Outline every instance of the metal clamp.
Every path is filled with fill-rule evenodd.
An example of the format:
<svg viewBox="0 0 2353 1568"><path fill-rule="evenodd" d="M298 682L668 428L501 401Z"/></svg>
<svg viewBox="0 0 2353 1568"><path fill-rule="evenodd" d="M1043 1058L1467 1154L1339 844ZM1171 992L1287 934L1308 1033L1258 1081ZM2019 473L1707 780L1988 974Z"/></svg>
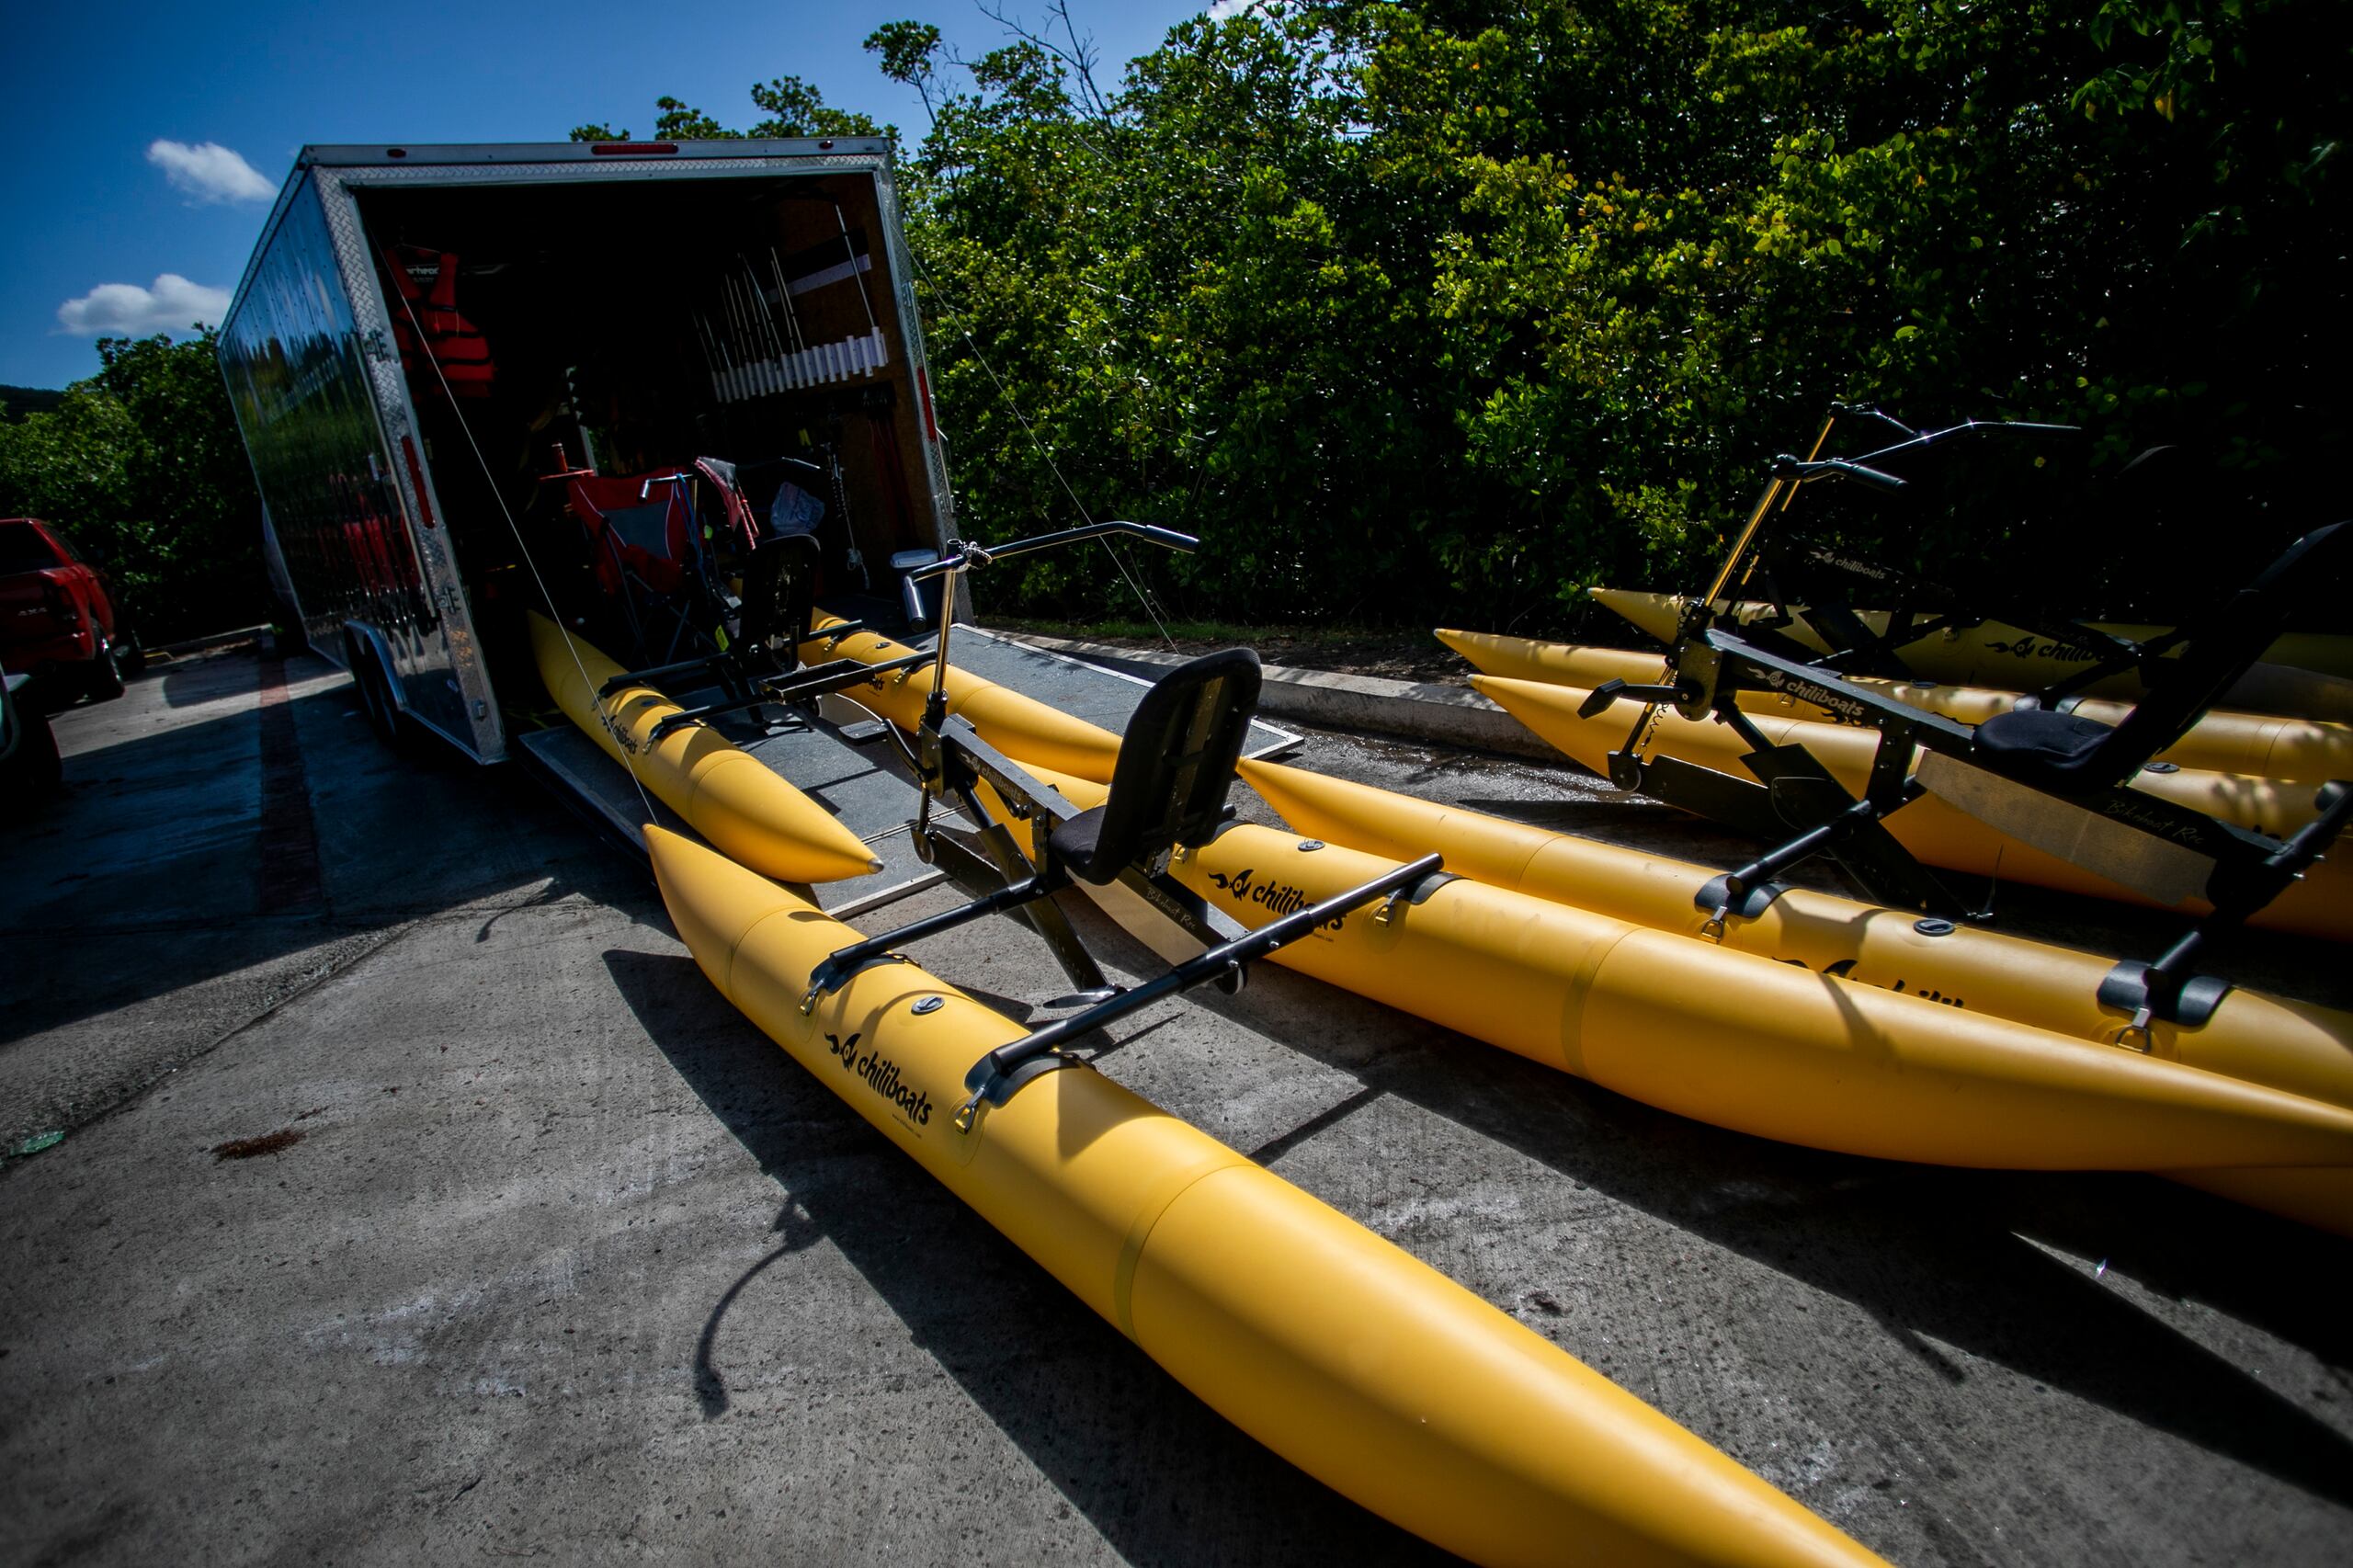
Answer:
<svg viewBox="0 0 2353 1568"><path fill-rule="evenodd" d="M666 716L656 722L649 735L649 744L657 745L671 734L687 727L710 728L708 722L698 714L690 712L677 712Z"/></svg>
<svg viewBox="0 0 2353 1568"><path fill-rule="evenodd" d="M1768 880L1750 881L1744 880L1736 886L1733 873L1714 876L1695 893L1694 906L1709 915L1700 935L1721 942L1728 918L1734 915L1747 921L1761 916L1786 889L1778 882Z"/></svg>
<svg viewBox="0 0 2353 1568"><path fill-rule="evenodd" d="M2136 960L2120 960L2104 976L2097 988L2097 999L2104 1007L2129 1014L2131 1019L2122 1032L2147 1035L2152 1020L2160 1018L2185 1028L2202 1028L2233 988L2232 983L2215 976L2194 973L2172 982L2155 972L2157 967Z"/></svg>
<svg viewBox="0 0 2353 1568"><path fill-rule="evenodd" d="M851 636L868 629L864 619L854 619L849 621L838 623L810 634L798 640L799 646L813 642L824 642L829 650L838 647L841 642Z"/></svg>
<svg viewBox="0 0 2353 1568"><path fill-rule="evenodd" d="M908 963L912 961L904 954L894 951L858 953L853 947L831 956L811 972L809 987L801 1001L800 1011L803 1017L813 1014L821 1000L866 969L890 963ZM846 954L852 955L850 962L841 962Z"/></svg>
<svg viewBox="0 0 2353 1568"><path fill-rule="evenodd" d="M1441 886L1460 879L1455 873L1434 871L1415 881L1396 888L1386 895L1370 919L1374 925L1385 927L1391 926L1405 906L1422 903Z"/></svg>
<svg viewBox="0 0 2353 1568"><path fill-rule="evenodd" d="M955 1112L952 1124L959 1132L969 1133L975 1127L982 1105L1003 1105L1021 1087L1037 1077L1063 1068L1089 1066L1088 1059L1055 1049L1030 1055L1006 1068L999 1069L995 1051L980 1057L963 1081L971 1093Z"/></svg>

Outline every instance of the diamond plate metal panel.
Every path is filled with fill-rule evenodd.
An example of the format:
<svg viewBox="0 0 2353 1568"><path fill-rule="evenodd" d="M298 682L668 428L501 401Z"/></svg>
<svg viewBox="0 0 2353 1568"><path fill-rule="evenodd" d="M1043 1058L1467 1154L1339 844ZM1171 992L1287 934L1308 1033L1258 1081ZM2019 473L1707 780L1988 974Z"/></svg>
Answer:
<svg viewBox="0 0 2353 1568"><path fill-rule="evenodd" d="M438 629L438 645L419 641L393 649L411 712L488 762L506 756L504 730L449 533L425 455L371 250L347 176L357 171L318 170L316 174L323 210L350 308L395 486L400 494Z"/></svg>

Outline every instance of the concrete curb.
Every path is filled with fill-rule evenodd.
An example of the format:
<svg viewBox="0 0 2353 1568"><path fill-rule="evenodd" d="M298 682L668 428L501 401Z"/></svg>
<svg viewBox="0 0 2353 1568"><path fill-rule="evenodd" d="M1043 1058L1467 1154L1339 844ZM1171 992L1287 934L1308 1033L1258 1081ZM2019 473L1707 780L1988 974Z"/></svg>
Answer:
<svg viewBox="0 0 2353 1568"><path fill-rule="evenodd" d="M269 633L272 629L267 623L219 632L163 645L142 648L142 653L145 657L162 662L181 656L220 649L241 642L256 640Z"/></svg>
<svg viewBox="0 0 2353 1568"><path fill-rule="evenodd" d="M1496 705L1468 687L1266 665L1259 710L1271 717L1294 719L1326 727L1352 730L1553 762L1564 761L1561 755ZM1183 655L1006 631L993 633L1039 648L1149 678L1185 662Z"/></svg>

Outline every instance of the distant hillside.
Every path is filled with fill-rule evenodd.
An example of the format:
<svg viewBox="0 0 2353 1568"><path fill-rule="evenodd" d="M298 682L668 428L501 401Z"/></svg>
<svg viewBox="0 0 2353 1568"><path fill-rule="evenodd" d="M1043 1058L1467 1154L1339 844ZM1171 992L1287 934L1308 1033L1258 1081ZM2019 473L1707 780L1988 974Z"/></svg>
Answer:
<svg viewBox="0 0 2353 1568"><path fill-rule="evenodd" d="M58 406L63 395L62 391L6 385L0 386L0 416L13 421L30 414L52 411Z"/></svg>

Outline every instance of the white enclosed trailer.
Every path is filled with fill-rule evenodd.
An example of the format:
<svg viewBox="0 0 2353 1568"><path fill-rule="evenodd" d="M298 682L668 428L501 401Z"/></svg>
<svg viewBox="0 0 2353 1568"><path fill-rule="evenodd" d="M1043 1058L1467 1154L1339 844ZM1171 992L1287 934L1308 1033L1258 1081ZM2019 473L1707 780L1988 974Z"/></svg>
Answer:
<svg viewBox="0 0 2353 1568"><path fill-rule="evenodd" d="M314 649L351 668L372 716L389 727L412 722L485 763L509 756L509 713L545 708L522 629L524 610L546 608L548 562L573 559L550 471L636 472L712 456L734 463L816 453L825 459L836 563L829 593L894 597L891 559L938 554L955 530L887 142L847 138L658 143L314 146L303 149L266 226L221 332L221 363L264 502L281 585Z"/></svg>

